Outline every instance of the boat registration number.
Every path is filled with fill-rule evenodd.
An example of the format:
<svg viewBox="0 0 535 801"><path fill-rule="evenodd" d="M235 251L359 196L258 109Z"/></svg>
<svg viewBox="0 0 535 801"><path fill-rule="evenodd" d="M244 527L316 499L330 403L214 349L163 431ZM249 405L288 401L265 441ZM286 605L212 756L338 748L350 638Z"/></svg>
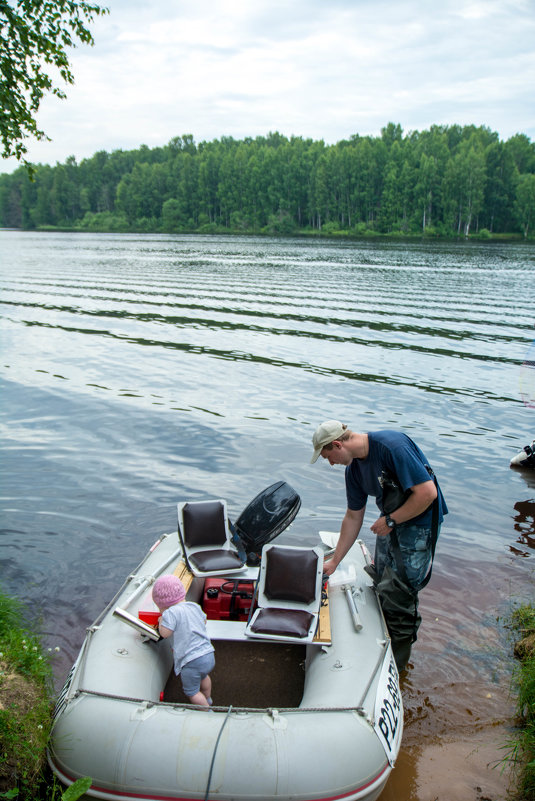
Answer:
<svg viewBox="0 0 535 801"><path fill-rule="evenodd" d="M390 644L383 664L376 697L374 728L383 746L389 762L393 766L398 753L403 726L403 711L398 673Z"/></svg>

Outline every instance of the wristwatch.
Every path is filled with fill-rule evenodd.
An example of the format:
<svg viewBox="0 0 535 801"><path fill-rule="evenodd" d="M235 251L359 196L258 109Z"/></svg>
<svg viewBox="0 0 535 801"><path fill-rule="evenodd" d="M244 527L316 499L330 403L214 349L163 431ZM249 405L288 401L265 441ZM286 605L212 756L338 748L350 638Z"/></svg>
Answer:
<svg viewBox="0 0 535 801"><path fill-rule="evenodd" d="M389 515L385 515L385 521L388 527L389 526L390 528L394 528L396 524L396 523Z"/></svg>

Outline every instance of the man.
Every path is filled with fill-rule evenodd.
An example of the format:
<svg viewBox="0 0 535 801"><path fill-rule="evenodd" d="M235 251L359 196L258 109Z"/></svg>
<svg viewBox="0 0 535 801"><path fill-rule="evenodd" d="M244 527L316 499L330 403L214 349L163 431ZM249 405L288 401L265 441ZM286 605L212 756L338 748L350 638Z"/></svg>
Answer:
<svg viewBox="0 0 535 801"><path fill-rule="evenodd" d="M404 433L388 430L357 434L339 421L329 420L318 426L312 438L314 449L311 464L321 456L332 465L340 464L345 466L347 508L341 527L340 536L333 555L324 565L324 574L331 575L357 539L362 526L368 497L373 496L381 513L370 529L376 534L375 569L379 581L387 567L400 574L399 554L401 559L401 569L406 575L400 577L408 583L414 594L413 618L418 620L410 642L397 643L391 629L393 650L400 671L405 667L419 622L417 614L417 594L431 566L433 533L432 526L434 500L438 500L436 537L447 508L440 488L429 471L426 457L416 444ZM394 511L386 515L383 510L383 490L381 482L385 474L396 478L404 491L410 490L407 499ZM398 553L390 535L393 530L397 536L399 548Z"/></svg>

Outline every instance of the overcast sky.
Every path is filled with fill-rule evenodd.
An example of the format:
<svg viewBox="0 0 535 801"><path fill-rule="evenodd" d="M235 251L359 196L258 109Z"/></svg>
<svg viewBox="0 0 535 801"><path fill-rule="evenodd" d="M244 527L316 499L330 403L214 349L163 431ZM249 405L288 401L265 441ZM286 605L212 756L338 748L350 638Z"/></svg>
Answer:
<svg viewBox="0 0 535 801"><path fill-rule="evenodd" d="M505 139L522 132L535 141L535 0L107 0L98 0L111 11L91 25L95 47L81 45L70 52L75 85L67 88L67 99L45 98L37 121L53 141L29 143L29 159L50 165L74 155L78 161L100 150L133 149L144 143L150 147L166 144L172 137L190 133L197 142L229 136L239 139L276 132L335 143L354 134L377 135L388 122L400 123L405 132L428 129L433 124L485 125ZM0 170L11 171L17 163L0 160Z"/></svg>

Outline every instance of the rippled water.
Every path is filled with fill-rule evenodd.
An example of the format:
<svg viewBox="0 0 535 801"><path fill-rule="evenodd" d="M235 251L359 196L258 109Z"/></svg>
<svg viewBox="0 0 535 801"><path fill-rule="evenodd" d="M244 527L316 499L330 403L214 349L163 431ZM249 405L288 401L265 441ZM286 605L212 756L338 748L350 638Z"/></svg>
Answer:
<svg viewBox="0 0 535 801"><path fill-rule="evenodd" d="M534 339L535 251L533 245L360 243L187 236L39 234L0 230L2 373L2 577L6 591L26 597L43 622L48 645L61 647L55 670L61 683L88 626L159 534L176 528L175 503L184 499L224 497L234 518L261 488L281 478L301 494L302 509L284 540L313 541L319 529L337 529L345 507L343 472L324 464L309 465L311 434L322 418L340 418L356 430L399 428L415 438L435 467L450 510L441 534L432 581L420 597L424 621L405 688L407 749L427 738L504 719L510 713L507 686L511 664L505 635L497 620L516 599L530 596L535 538L535 473L509 469L509 458L535 437L532 369L522 368ZM370 503L363 532L370 545L374 508Z"/></svg>

